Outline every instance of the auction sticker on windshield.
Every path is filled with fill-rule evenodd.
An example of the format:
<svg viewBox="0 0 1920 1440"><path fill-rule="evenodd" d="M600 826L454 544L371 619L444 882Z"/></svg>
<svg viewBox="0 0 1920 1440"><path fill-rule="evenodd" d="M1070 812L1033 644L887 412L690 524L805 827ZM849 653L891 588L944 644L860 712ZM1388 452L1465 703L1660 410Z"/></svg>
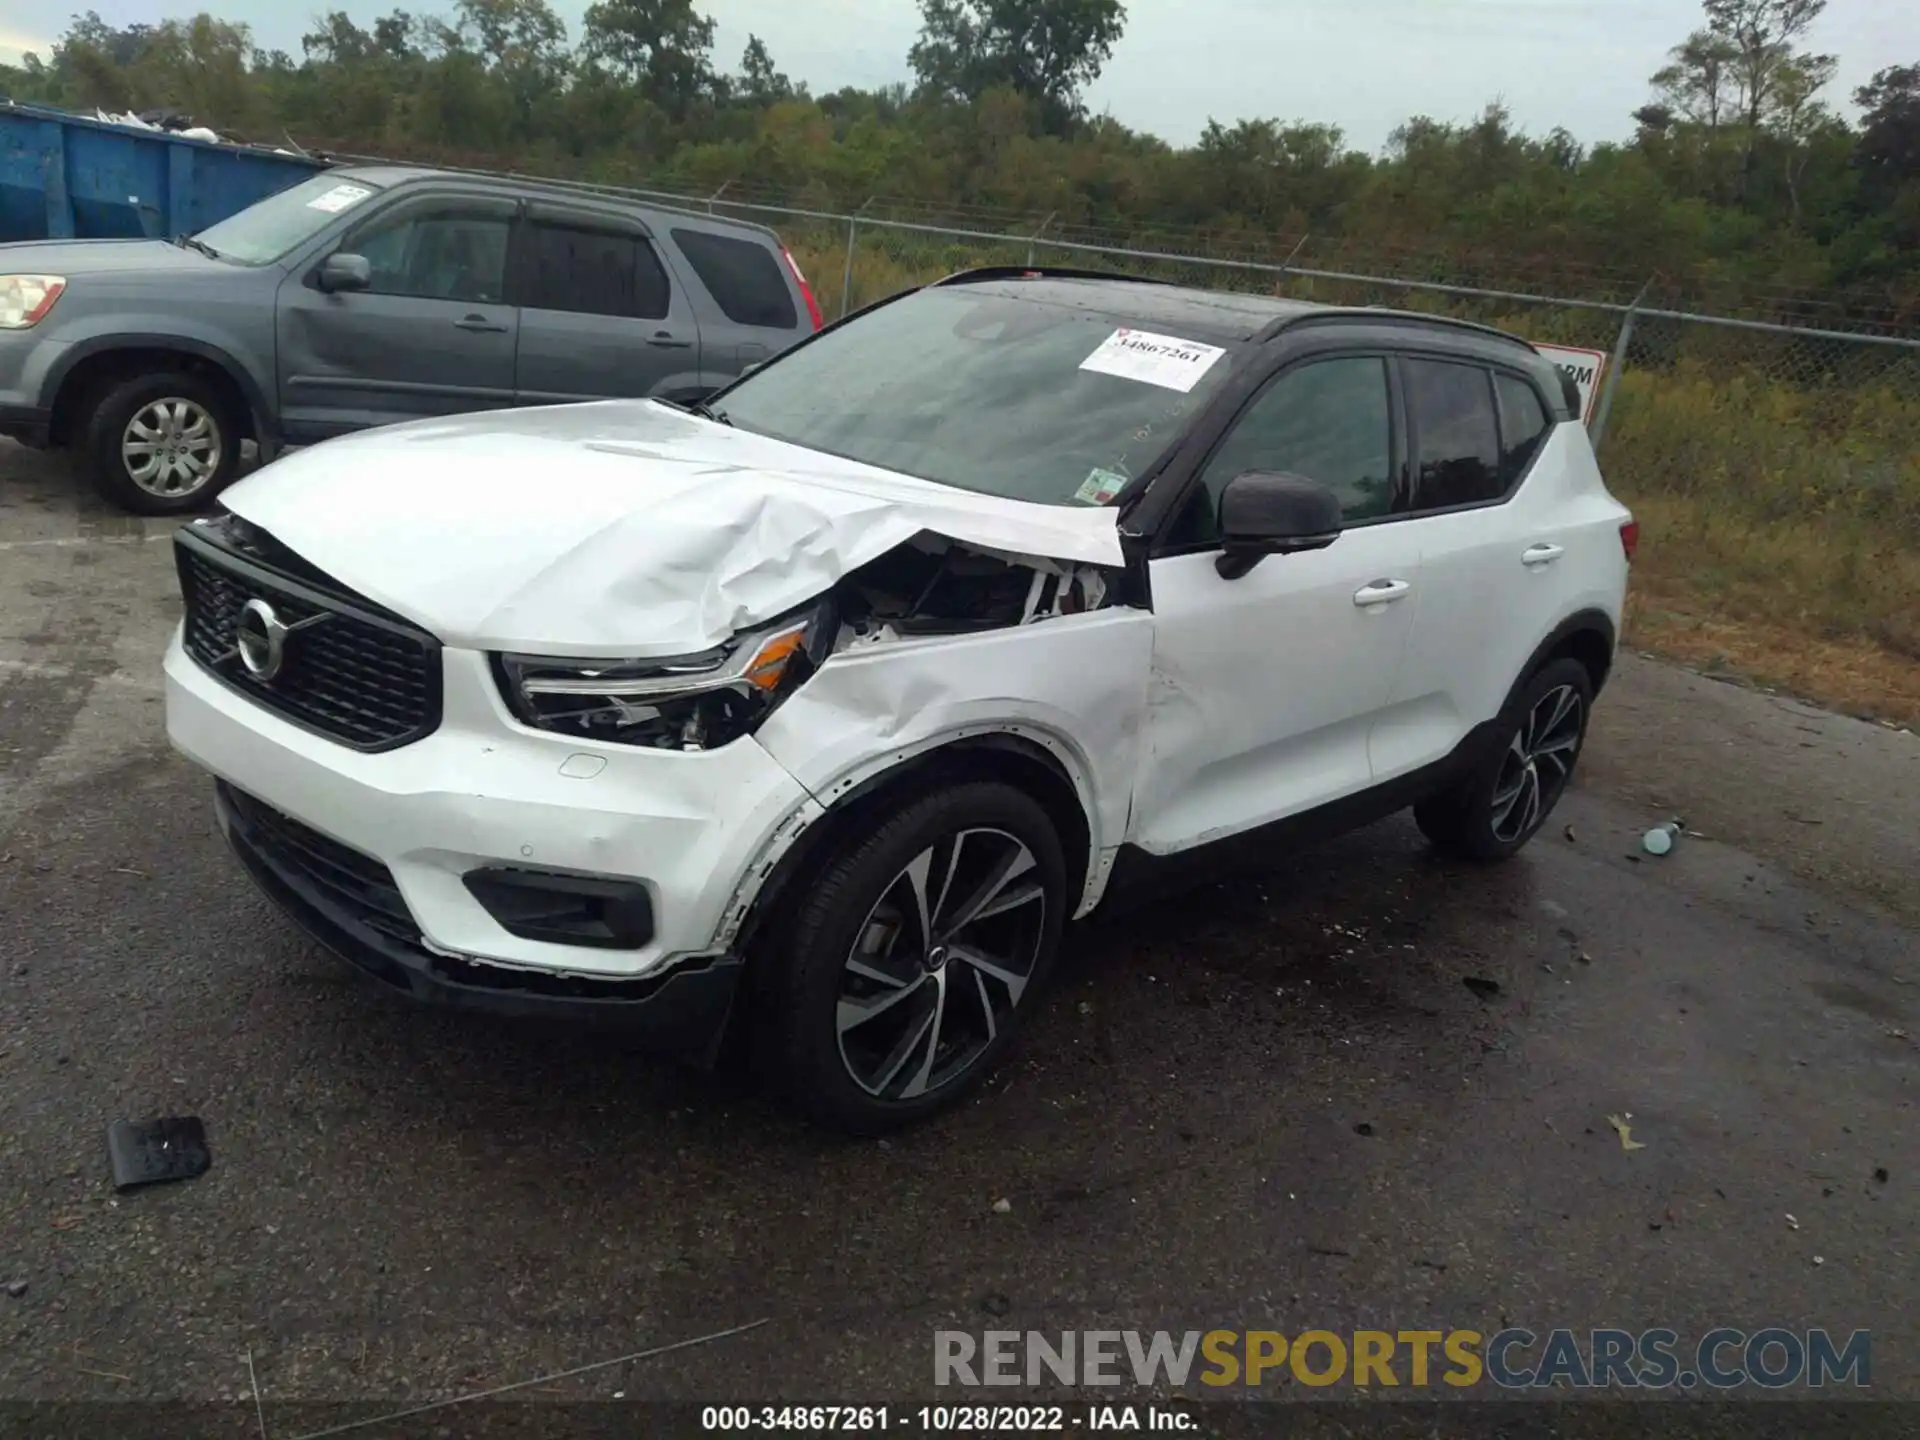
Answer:
<svg viewBox="0 0 1920 1440"><path fill-rule="evenodd" d="M1076 493L1075 498L1082 502L1097 505L1106 505L1123 490L1128 482L1127 475L1096 466Z"/></svg>
<svg viewBox="0 0 1920 1440"><path fill-rule="evenodd" d="M1080 369L1150 384L1188 394L1226 352L1218 347L1144 331L1119 328L1080 365Z"/></svg>
<svg viewBox="0 0 1920 1440"><path fill-rule="evenodd" d="M369 188L351 184L340 184L308 202L308 208L330 213L338 213L365 199L373 193Z"/></svg>

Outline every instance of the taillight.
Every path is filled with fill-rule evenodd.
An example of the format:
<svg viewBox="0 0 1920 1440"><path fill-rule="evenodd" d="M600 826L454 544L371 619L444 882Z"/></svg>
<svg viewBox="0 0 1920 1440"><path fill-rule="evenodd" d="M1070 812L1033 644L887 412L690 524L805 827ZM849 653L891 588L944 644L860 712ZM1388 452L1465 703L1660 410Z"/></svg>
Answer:
<svg viewBox="0 0 1920 1440"><path fill-rule="evenodd" d="M783 248L782 253L802 293L815 331L819 331L823 325L823 317L822 312L807 280L790 251Z"/></svg>
<svg viewBox="0 0 1920 1440"><path fill-rule="evenodd" d="M1637 520L1629 519L1621 524L1619 531L1621 544L1627 561L1631 563L1635 557L1639 540L1640 528Z"/></svg>

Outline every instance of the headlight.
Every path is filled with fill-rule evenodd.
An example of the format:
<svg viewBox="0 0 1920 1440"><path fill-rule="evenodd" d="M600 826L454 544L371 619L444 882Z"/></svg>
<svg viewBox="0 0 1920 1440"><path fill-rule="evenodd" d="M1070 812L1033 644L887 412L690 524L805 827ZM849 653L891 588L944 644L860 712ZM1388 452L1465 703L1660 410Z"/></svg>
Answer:
<svg viewBox="0 0 1920 1440"><path fill-rule="evenodd" d="M824 607L736 637L718 649L696 655L644 661L570 660L510 653L495 658L506 701L521 721L538 728L591 741L693 751L717 748L751 732L823 659L833 630Z"/></svg>
<svg viewBox="0 0 1920 1440"><path fill-rule="evenodd" d="M64 290L67 282L63 277L48 275L13 275L0 275L0 329L26 329L36 324L49 312Z"/></svg>

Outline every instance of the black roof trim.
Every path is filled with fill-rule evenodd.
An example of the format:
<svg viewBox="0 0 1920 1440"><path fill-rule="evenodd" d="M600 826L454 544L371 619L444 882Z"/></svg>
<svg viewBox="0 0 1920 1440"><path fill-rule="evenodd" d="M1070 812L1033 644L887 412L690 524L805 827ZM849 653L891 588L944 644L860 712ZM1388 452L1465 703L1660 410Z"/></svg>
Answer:
<svg viewBox="0 0 1920 1440"><path fill-rule="evenodd" d="M1331 321L1431 327L1473 333L1506 341L1538 354L1532 343L1511 332L1476 322L1416 312L1395 310L1382 307L1327 307L1304 313L1280 317L1265 328L1257 338L1260 343L1270 340L1292 327Z"/></svg>
<svg viewBox="0 0 1920 1440"><path fill-rule="evenodd" d="M930 287L1011 279L1039 278L1114 281L1171 288L1180 288L1158 279L1120 272L1049 265L1020 265L980 267L958 272L933 282Z"/></svg>
<svg viewBox="0 0 1920 1440"><path fill-rule="evenodd" d="M1274 317L1253 338L1254 343L1263 343L1296 326L1329 322L1356 322L1436 328L1476 334L1505 341L1537 354L1531 342L1511 332L1477 322L1383 307L1318 305L1313 302L1285 301L1288 305L1312 307ZM1214 290L1182 285L1133 273L1041 264L1032 265L980 267L958 272L933 282L927 288L1008 279L1038 278L1091 280L1156 286L1203 295L1238 296L1245 292Z"/></svg>
<svg viewBox="0 0 1920 1440"><path fill-rule="evenodd" d="M779 245L784 243L775 229L759 222L695 210L675 203L580 182L460 168L441 168L393 162L342 160L320 173L357 174L386 190L394 190L427 182L458 183L524 200L578 205L629 214L639 211L756 234Z"/></svg>

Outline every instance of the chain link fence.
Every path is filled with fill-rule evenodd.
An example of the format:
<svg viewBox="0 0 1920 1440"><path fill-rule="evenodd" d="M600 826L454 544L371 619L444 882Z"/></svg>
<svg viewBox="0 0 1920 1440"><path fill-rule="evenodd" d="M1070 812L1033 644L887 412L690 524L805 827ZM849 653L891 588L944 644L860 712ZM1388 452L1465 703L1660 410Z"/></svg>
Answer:
<svg viewBox="0 0 1920 1440"><path fill-rule="evenodd" d="M1063 223L1059 217L875 199L850 212L823 194L765 191L730 183L711 193L557 181L773 226L797 258L829 320L968 267L1052 264L1117 271L1206 288L1251 291L1335 305L1385 306L1489 323L1535 342L1603 351L1608 356L1593 430L1610 486L1633 506L1646 535L1635 591L1679 596L1697 609L1757 618L1815 638L1866 638L1909 660L1920 660L1920 318L1880 296L1739 292L1701 280L1685 285L1540 255L1397 250L1348 237L1333 240L1131 227L1123 233Z"/></svg>
<svg viewBox="0 0 1920 1440"><path fill-rule="evenodd" d="M1335 248L1298 240L1266 257L1194 253L1196 236L1166 235L1159 246L1061 230L1047 218L910 216L877 204L858 214L662 195L660 199L775 226L800 261L830 319L953 272L977 266L1063 265L1112 270L1206 288L1250 291L1341 306L1384 306L1488 323L1534 342L1596 350L1609 355L1593 427L1608 482L1646 521L1652 590L1687 567L1682 588L1715 604L1817 634L1862 636L1911 659L1920 659L1920 336L1842 312L1823 314L1803 297L1760 297L1746 309L1829 319L1824 325L1664 308L1651 281L1631 290L1618 275L1591 274L1599 298L1572 298L1479 283L1497 270L1485 259L1439 264L1407 256L1409 273L1390 275L1348 268Z"/></svg>

